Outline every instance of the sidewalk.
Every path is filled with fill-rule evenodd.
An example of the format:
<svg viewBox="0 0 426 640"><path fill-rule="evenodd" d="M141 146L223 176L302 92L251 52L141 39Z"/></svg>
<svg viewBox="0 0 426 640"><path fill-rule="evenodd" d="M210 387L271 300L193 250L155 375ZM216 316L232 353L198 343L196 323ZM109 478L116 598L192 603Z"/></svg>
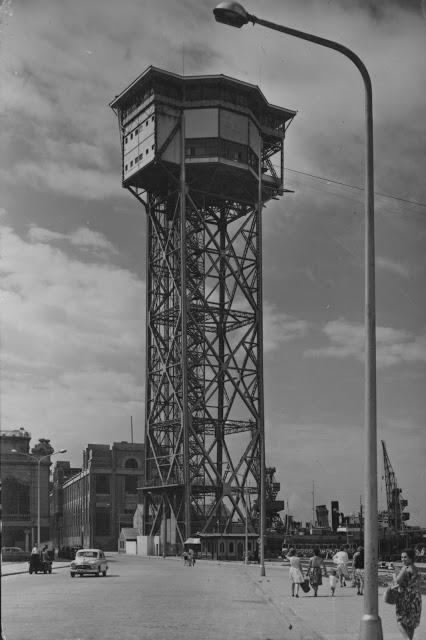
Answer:
<svg viewBox="0 0 426 640"><path fill-rule="evenodd" d="M276 563L266 563L266 576L261 578L259 565L248 565L245 569L247 575L255 587L283 619L283 628L290 631L285 637L291 640L359 640L359 631L363 610L363 597L356 595L356 590L351 587L337 587L335 597L331 598L327 578L319 589L317 598L313 597L313 590L306 595L300 590L298 599L291 596L288 566L277 565ZM384 603L382 597L384 587L379 587L379 616L381 617L384 640L402 640L396 625L395 607ZM426 597L422 595L422 604L423 612L420 625L415 632L414 640L426 640Z"/></svg>
<svg viewBox="0 0 426 640"><path fill-rule="evenodd" d="M11 575L28 573L29 569L28 560L23 562L2 562L1 569L1 575L2 577ZM52 570L69 567L70 563L65 560L63 561L59 560L52 563Z"/></svg>

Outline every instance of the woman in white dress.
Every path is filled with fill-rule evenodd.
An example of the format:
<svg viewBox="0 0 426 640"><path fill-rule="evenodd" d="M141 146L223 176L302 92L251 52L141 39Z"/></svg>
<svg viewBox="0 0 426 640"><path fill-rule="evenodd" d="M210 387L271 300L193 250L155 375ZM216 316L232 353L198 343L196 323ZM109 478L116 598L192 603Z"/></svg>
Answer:
<svg viewBox="0 0 426 640"><path fill-rule="evenodd" d="M287 554L287 558L290 563L290 567L289 576L291 585L292 597L299 597L299 588L300 584L304 582L304 577L302 569L301 560L296 554L295 548L291 548Z"/></svg>

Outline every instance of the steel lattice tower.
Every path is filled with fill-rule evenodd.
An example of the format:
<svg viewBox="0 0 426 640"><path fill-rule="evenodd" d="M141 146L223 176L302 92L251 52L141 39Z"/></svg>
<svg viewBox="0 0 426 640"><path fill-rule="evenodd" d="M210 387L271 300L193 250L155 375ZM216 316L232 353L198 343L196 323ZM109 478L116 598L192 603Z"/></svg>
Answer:
<svg viewBox="0 0 426 640"><path fill-rule="evenodd" d="M145 534L162 534L165 544L180 545L191 535L220 532L222 536L240 531L249 512L249 528L252 535L260 530L259 498L264 468L263 364L262 353L262 205L268 200L283 194L283 143L286 129L296 112L270 105L257 87L225 76L181 76L151 67L110 103L119 120L123 163L122 184L144 205L147 216L146 399L146 423ZM271 161L276 155L278 168Z"/></svg>

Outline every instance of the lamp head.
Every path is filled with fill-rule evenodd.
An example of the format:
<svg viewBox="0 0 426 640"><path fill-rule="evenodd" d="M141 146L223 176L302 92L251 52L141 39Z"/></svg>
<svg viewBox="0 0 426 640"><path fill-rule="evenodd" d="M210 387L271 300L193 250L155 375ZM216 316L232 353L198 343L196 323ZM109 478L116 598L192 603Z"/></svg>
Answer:
<svg viewBox="0 0 426 640"><path fill-rule="evenodd" d="M238 2L220 2L213 11L216 21L225 24L238 28L240 28L249 22L249 15L243 7Z"/></svg>

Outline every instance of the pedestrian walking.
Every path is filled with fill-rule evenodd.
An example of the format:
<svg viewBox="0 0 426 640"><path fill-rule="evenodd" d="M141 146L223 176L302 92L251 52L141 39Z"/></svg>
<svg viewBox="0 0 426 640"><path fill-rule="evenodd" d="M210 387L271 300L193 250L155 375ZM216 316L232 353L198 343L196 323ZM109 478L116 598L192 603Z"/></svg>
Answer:
<svg viewBox="0 0 426 640"><path fill-rule="evenodd" d="M195 565L195 554L193 549L191 547L188 552L189 565L192 567Z"/></svg>
<svg viewBox="0 0 426 640"><path fill-rule="evenodd" d="M415 554L413 549L404 549L401 554L401 558L403 565L398 574L395 574L395 581L399 586L396 604L396 618L398 628L405 640L413 640L415 629L419 626L420 622L422 603L420 584L420 573L418 569L414 564Z"/></svg>
<svg viewBox="0 0 426 640"><path fill-rule="evenodd" d="M290 563L289 580L290 578L292 597L299 597L299 590L300 584L304 583L304 577L302 568L301 559L298 557L294 548L291 548L288 553L287 558Z"/></svg>
<svg viewBox="0 0 426 640"><path fill-rule="evenodd" d="M336 587L339 581L337 575L337 573L335 569L330 569L329 574L329 583L331 592L331 596L334 597Z"/></svg>
<svg viewBox="0 0 426 640"><path fill-rule="evenodd" d="M354 579L355 585L357 589L357 595L363 595L364 583L364 548L361 546L359 546L353 557L352 562L352 567L354 571Z"/></svg>
<svg viewBox="0 0 426 640"><path fill-rule="evenodd" d="M188 553L185 549L182 554L182 556L184 560L184 566L187 566L189 563L188 557Z"/></svg>
<svg viewBox="0 0 426 640"><path fill-rule="evenodd" d="M327 575L326 566L325 568L324 560L321 555L318 547L313 548L313 555L310 559L307 574L314 592L314 597L318 596L317 595L318 588L322 583L322 574Z"/></svg>
<svg viewBox="0 0 426 640"><path fill-rule="evenodd" d="M348 552L347 554L348 545L340 546L340 550L333 556L333 561L337 566L336 571L340 581L340 586L344 587L346 586L346 582L349 578L349 574L347 566L349 561Z"/></svg>

